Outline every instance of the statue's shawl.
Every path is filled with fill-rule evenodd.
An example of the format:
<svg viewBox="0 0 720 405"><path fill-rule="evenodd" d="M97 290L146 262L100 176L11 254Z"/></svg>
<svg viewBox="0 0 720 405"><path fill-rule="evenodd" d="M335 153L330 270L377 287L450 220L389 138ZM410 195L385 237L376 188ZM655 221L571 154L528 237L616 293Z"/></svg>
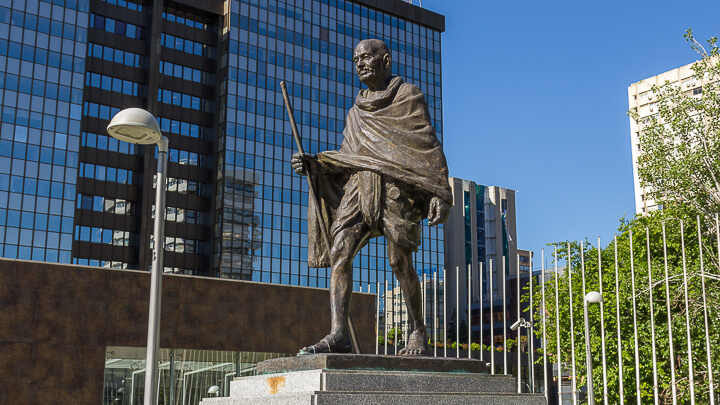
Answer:
<svg viewBox="0 0 720 405"><path fill-rule="evenodd" d="M428 108L423 93L414 85L405 82L399 77L393 77L386 91L378 92L361 90L348 114L340 150L318 153L318 162L324 168L323 173L317 177L319 204L328 230L334 218L334 214L342 196L342 188L345 184L343 177L358 171L372 171L406 184L430 197L438 197L452 206L452 196L448 181L448 168L442 146L431 123ZM310 267L329 267L329 260L315 211L314 202L310 200L308 209L309 263Z"/></svg>

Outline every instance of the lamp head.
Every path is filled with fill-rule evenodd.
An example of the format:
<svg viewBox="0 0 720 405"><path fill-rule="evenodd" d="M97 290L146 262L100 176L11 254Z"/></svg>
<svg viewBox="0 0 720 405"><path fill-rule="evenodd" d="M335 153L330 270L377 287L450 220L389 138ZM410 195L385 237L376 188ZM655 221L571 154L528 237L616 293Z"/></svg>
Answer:
<svg viewBox="0 0 720 405"><path fill-rule="evenodd" d="M159 142L162 136L160 128L154 116L144 109L136 108L128 108L117 113L112 119L106 130L110 136L122 141L135 144L155 144Z"/></svg>
<svg viewBox="0 0 720 405"><path fill-rule="evenodd" d="M214 394L218 395L220 391L220 387L216 385L212 386L211 386L208 391L208 394Z"/></svg>
<svg viewBox="0 0 720 405"><path fill-rule="evenodd" d="M515 331L516 330L520 327L524 326L524 322L525 322L524 318L521 317L514 323L510 326L511 330Z"/></svg>
<svg viewBox="0 0 720 405"><path fill-rule="evenodd" d="M604 301L603 297L599 292L595 291L590 291L592 292L587 293L585 297L585 302L592 303L603 303Z"/></svg>

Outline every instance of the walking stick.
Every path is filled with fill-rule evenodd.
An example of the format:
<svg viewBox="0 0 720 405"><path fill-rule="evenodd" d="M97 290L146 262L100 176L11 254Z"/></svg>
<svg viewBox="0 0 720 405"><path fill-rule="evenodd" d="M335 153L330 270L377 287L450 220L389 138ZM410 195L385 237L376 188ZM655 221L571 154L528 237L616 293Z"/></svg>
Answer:
<svg viewBox="0 0 720 405"><path fill-rule="evenodd" d="M313 178L310 174L307 166L303 163L309 187L309 198L313 200L317 218L320 223L321 232L327 251L329 257L331 249L331 244L324 218L321 212L319 202L316 195L316 190ZM282 91L285 104L291 125L294 139L296 144L298 153L305 154L302 145L290 100L285 82L281 80L280 85ZM352 348L356 354L361 354L361 351L353 323L350 315L348 312L348 323Z"/></svg>

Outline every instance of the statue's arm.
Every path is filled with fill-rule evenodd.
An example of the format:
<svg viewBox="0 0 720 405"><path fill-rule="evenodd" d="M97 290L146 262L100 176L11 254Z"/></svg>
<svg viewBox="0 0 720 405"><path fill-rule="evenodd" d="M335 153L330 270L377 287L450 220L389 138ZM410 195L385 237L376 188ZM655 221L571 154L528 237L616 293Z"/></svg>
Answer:
<svg viewBox="0 0 720 405"><path fill-rule="evenodd" d="M440 198L436 196L431 199L429 206L428 215L429 225L432 226L440 224L445 222L449 215L450 205Z"/></svg>
<svg viewBox="0 0 720 405"><path fill-rule="evenodd" d="M318 154L302 153L296 153L291 156L291 163L292 169L299 175L305 176L308 171L314 174L329 174L338 172L337 168L327 162L326 160L320 159L322 152Z"/></svg>

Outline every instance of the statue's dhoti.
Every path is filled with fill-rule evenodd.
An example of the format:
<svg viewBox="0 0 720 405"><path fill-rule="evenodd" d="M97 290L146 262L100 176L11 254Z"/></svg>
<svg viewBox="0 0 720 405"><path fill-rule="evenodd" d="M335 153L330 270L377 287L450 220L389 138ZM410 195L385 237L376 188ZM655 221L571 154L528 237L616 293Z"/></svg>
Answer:
<svg viewBox="0 0 720 405"><path fill-rule="evenodd" d="M370 238L383 236L404 250L417 251L421 241L421 228L419 223L424 215L423 207L427 205L422 197L422 193L412 192L413 188L391 179L386 180L383 176L369 171L361 171L352 175L344 187L344 193L335 215L335 219L331 227L331 233L333 241L342 230L348 228L360 222L367 224L367 232L360 236L364 239L359 246L363 246Z"/></svg>

